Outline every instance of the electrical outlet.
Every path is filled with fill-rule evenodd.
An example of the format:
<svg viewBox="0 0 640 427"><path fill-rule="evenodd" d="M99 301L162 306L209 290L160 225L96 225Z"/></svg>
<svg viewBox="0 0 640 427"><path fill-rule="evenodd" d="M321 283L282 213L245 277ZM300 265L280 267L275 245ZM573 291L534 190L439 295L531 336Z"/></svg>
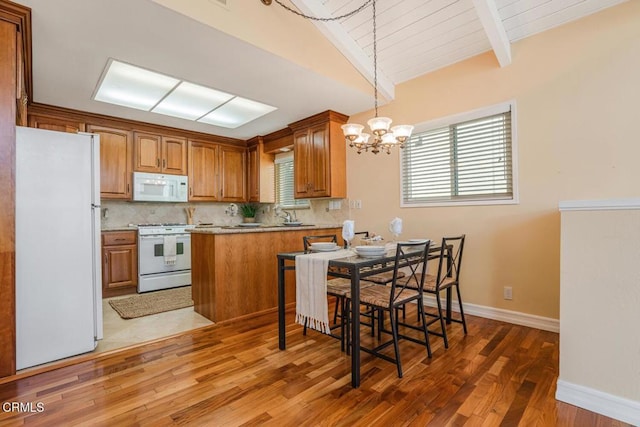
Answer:
<svg viewBox="0 0 640 427"><path fill-rule="evenodd" d="M505 286L503 291L503 295L505 300L512 300L512 287L509 287Z"/></svg>
<svg viewBox="0 0 640 427"><path fill-rule="evenodd" d="M361 209L362 207L362 201L360 200L356 200L355 203L355 208L357 209Z"/></svg>

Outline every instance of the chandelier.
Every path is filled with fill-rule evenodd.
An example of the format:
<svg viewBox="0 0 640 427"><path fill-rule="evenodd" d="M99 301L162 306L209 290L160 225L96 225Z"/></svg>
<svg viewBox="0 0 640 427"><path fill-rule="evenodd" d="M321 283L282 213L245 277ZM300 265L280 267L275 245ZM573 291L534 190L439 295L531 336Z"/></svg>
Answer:
<svg viewBox="0 0 640 427"><path fill-rule="evenodd" d="M344 136L350 147L355 148L358 154L370 151L375 154L383 151L389 154L394 146L402 148L414 129L412 125L398 125L391 127L392 118L378 116L378 88L376 14L376 0L368 0L355 10L337 17L323 18L309 16L287 6L279 0L274 1L288 11L307 19L319 21L335 21L349 17L361 11L371 3L373 11L373 51L374 85L374 118L367 121L371 134L363 132L365 126L354 123L348 123L342 126ZM270 5L273 0L260 0L266 5Z"/></svg>

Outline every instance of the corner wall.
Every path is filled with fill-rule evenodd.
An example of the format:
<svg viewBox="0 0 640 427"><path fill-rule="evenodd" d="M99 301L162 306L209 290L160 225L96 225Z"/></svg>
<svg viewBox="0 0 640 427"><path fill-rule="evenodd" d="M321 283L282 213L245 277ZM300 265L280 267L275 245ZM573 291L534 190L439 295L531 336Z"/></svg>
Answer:
<svg viewBox="0 0 640 427"><path fill-rule="evenodd" d="M560 204L561 218L560 360L556 399L636 425L640 425L640 335L637 330L640 320L640 271L637 267L640 259L640 199L584 202L564 202Z"/></svg>

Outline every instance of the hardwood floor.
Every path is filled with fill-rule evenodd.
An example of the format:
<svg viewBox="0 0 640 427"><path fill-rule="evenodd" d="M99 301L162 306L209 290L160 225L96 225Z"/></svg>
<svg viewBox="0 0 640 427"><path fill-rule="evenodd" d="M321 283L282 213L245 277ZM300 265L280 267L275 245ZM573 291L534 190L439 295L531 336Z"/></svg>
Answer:
<svg viewBox="0 0 640 427"><path fill-rule="evenodd" d="M56 426L61 425L107 425L112 426L157 425L235 426L239 425L296 426L334 425L493 426L622 426L626 424L554 400L559 348L557 334L476 317L468 316L469 334L465 336L460 325L450 325L450 348L445 351L440 338L432 336L433 358L427 359L424 347L405 341L400 344L405 378L398 379L394 365L366 354L362 356L362 386L358 389L350 388L350 359L340 351L338 340L311 331L305 338L300 327L293 324L293 313L288 311L287 351L278 351L277 318L275 313L265 314L246 321L211 326L147 345L0 385L0 399L5 410L0 412L0 425ZM7 412L6 402L30 403L32 412ZM363 332L363 341L370 340Z"/></svg>

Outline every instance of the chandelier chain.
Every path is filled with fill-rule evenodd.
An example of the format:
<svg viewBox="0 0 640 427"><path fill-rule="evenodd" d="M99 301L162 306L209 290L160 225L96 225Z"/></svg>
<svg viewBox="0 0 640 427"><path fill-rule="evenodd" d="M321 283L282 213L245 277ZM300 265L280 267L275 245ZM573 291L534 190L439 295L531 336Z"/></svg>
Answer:
<svg viewBox="0 0 640 427"><path fill-rule="evenodd" d="M361 6L356 9L352 11L339 16L326 18L324 17L316 17L304 14L290 7L285 4L280 0L275 0L276 3L288 11L309 20L322 21L324 22L335 21L342 19L347 18L358 13L365 8L373 2L375 6L375 0L368 0L364 2Z"/></svg>
<svg viewBox="0 0 640 427"><path fill-rule="evenodd" d="M378 81L377 70L377 34L376 27L377 29L376 22L376 0L372 0L373 20L373 49L374 71L374 94L375 104L374 102L375 110L375 117L378 117L378 84L377 79Z"/></svg>

